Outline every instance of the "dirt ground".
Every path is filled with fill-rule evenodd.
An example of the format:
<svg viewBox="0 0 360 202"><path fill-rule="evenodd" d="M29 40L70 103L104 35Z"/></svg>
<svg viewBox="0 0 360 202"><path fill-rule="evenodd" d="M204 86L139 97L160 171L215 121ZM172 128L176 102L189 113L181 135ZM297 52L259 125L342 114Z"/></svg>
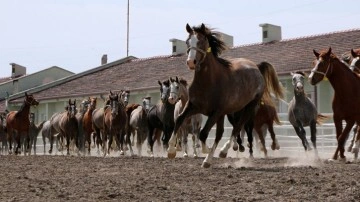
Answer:
<svg viewBox="0 0 360 202"><path fill-rule="evenodd" d="M351 163L329 162L324 159L319 161L306 157L299 158L279 157L260 158L251 159L244 157L237 158L229 157L224 159L214 158L211 167L206 169L200 167L204 158L180 157L169 159L162 157L138 157L122 156L110 157L47 155L28 156L0 155L0 201L360 201L359 173L360 169L359 163Z"/></svg>

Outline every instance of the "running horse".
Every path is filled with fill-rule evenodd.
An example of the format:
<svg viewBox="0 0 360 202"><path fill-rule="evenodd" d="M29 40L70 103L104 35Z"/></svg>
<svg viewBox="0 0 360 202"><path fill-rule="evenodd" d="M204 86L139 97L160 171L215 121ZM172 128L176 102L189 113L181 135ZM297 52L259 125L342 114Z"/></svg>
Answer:
<svg viewBox="0 0 360 202"><path fill-rule="evenodd" d="M29 132L30 142L30 146L33 146L34 154L35 156L36 154L36 147L38 135L40 131L41 131L45 122L46 121L43 121L37 125L35 123L35 115L34 113L30 113L29 117L30 123ZM31 148L29 151L29 154L31 154Z"/></svg>
<svg viewBox="0 0 360 202"><path fill-rule="evenodd" d="M340 155L340 161L346 161L346 158L344 154L346 141L351 130L355 123L358 125L360 124L360 102L360 84L360 80L355 73L351 71L347 64L342 61L333 53L331 47L327 50L323 50L319 52L312 50L316 58L314 62L314 66L309 76L309 80L312 85L316 85L326 77L329 81L334 90L334 97L332 102L333 118L336 130L336 136L338 145L334 154L331 160L337 160ZM359 135L357 135L356 145L353 149L355 160L357 160L360 143ZM345 128L343 128L342 121L346 122Z"/></svg>
<svg viewBox="0 0 360 202"><path fill-rule="evenodd" d="M124 147L123 149L125 135L126 135L127 115L125 109L125 102L121 96L123 95L123 91L118 93L114 93L110 90L109 99L109 105L104 111L104 126L102 139L103 143L104 153L104 157L106 154L110 154L110 151L113 139L115 138L118 147L121 155L124 155ZM130 150L132 156L133 152L131 144L130 136L125 136L127 137L126 143L128 143ZM107 150L106 148L107 138L109 138Z"/></svg>
<svg viewBox="0 0 360 202"><path fill-rule="evenodd" d="M6 118L7 140L8 138L9 148L9 154L13 153L12 152L12 146L13 134L16 133L15 139L16 143L15 154L20 154L19 148L20 149L21 147L21 138L23 135L25 142L25 151L24 149L25 154L25 156L28 151L29 153L30 145L30 139L29 135L30 119L29 121L30 106L37 106L39 103L34 97L33 95L28 95L26 91L25 94L25 98L23 103L19 110L20 111L11 111L7 114Z"/></svg>
<svg viewBox="0 0 360 202"><path fill-rule="evenodd" d="M160 86L160 94L161 102L155 105L149 110L147 118L148 122L148 134L147 138L150 151L148 152L152 158L154 156L153 151L153 146L155 141L159 135L161 131L163 132L162 139L164 149L168 148L169 139L174 129L174 114L175 104L170 103L168 99L170 94L170 83L169 79L162 81L157 81Z"/></svg>
<svg viewBox="0 0 360 202"><path fill-rule="evenodd" d="M245 58L225 59L218 56L227 48L224 42L219 38L219 34L214 32L203 24L192 28L187 24L186 29L189 35L186 41L188 48L188 52L187 65L190 70L194 70L194 75L193 80L189 88L189 99L175 123L174 131L169 142L168 157L173 159L176 155L176 151L175 147L176 139L176 134L180 127L187 117L199 113L206 115L208 118L204 126L201 130L199 137L200 141L204 144L213 125L216 123L216 135L215 140L209 153L202 163L202 167L210 167L213 156L217 146L222 137L224 130L224 119L226 114L229 121L233 126L231 137L234 138L239 134L244 124L253 120L261 99L264 97L270 97L270 91L275 89L279 86L278 82L273 83L273 78L278 78L272 65L257 65L253 62ZM252 153L252 137L248 132L249 139L250 153ZM242 145L241 138L237 138L238 144ZM279 96L278 92L274 92L276 96ZM251 124L248 125L252 132ZM267 75L270 71L271 75Z"/></svg>
<svg viewBox="0 0 360 202"><path fill-rule="evenodd" d="M92 120L92 115L94 110L95 110L97 103L97 99L96 97L90 98L89 96L89 103L85 113L84 114L82 120L82 125L84 133L84 142L87 141L88 145L88 155L90 155L91 143L91 134L93 133Z"/></svg>
<svg viewBox="0 0 360 202"><path fill-rule="evenodd" d="M201 127L202 121L202 114L196 114L187 118L181 126L178 131L177 136L178 141L177 146L178 150L181 150L180 144L184 147L184 152L183 156L186 157L188 156L188 148L187 144L188 140L188 134L192 134L193 148L193 153L194 157L198 157L197 150L199 139L199 135ZM187 86L188 86L187 81L184 79L176 77L174 79L170 77L170 90L169 103L176 103L174 113L174 120L176 120L184 108L186 103L189 98ZM202 145L202 153L206 154L209 153L209 149L206 145Z"/></svg>
<svg viewBox="0 0 360 202"><path fill-rule="evenodd" d="M318 113L316 107L309 97L306 96L304 89L304 81L305 75L302 71L291 72L292 78L292 83L294 87L294 95L293 99L289 102L288 111L288 117L289 121L292 125L296 133L301 140L305 151L312 150L307 140L306 136L306 132L304 127L310 126L311 140L314 148L315 154L318 158L318 154L316 146L316 124L321 124L328 117Z"/></svg>

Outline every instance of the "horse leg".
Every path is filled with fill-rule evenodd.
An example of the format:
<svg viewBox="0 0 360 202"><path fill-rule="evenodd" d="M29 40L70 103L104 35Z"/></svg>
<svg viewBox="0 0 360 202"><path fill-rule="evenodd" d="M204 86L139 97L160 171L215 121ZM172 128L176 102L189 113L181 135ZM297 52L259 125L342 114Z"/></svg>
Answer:
<svg viewBox="0 0 360 202"><path fill-rule="evenodd" d="M338 140L338 149L340 153L340 158L345 161L346 159L345 154L344 156L345 146L346 140L349 134L349 133L355 122L355 121L350 120L352 121L348 121L343 131L339 137Z"/></svg>
<svg viewBox="0 0 360 202"><path fill-rule="evenodd" d="M235 137L234 138L233 132L230 136L229 140L226 142L220 150L219 157L222 158L226 158L228 151L231 145L231 142L233 142L235 143L233 144L238 144L235 142L234 141Z"/></svg>
<svg viewBox="0 0 360 202"><path fill-rule="evenodd" d="M352 153L354 153L354 162L357 162L359 150L360 144L360 129L358 126L357 128L357 132L358 133L354 134L354 138L352 139L355 139L355 134L356 136L356 140L354 146L352 148Z"/></svg>
<svg viewBox="0 0 360 202"><path fill-rule="evenodd" d="M175 122L174 128L172 132L172 134L170 134L170 138L168 142L168 158L175 158L176 154L176 149L175 147L177 138L176 135L177 134L179 129L183 123L186 118L191 116L197 113L194 108L192 103L189 101L188 101L185 106L182 112L177 118ZM215 121L214 121L212 125L214 125ZM204 143L203 140L202 142ZM201 135L201 132L200 133ZM207 138L207 135L206 136ZM205 139L206 141L206 138ZM206 147L206 144L205 145Z"/></svg>
<svg viewBox="0 0 360 202"><path fill-rule="evenodd" d="M65 134L66 139L66 143L67 155L70 155L70 140L71 142L70 134Z"/></svg>
<svg viewBox="0 0 360 202"><path fill-rule="evenodd" d="M200 141L205 144L207 138L210 131L212 127L215 123L216 121L216 135L215 140L211 148L209 153L204 160L202 164L202 167L207 168L209 168L211 164L212 159L217 146L222 137L224 130L224 115L213 114L212 116L209 116L203 128L200 133Z"/></svg>
<svg viewBox="0 0 360 202"><path fill-rule="evenodd" d="M32 142L34 153L35 156L36 154L36 149L37 139L37 135L32 138Z"/></svg>
<svg viewBox="0 0 360 202"><path fill-rule="evenodd" d="M131 133L128 135L125 134L125 130L123 128L122 135L124 137L126 137L126 142L128 143L131 156L134 156L134 151L133 153L132 145L133 145L131 141Z"/></svg>
<svg viewBox="0 0 360 202"><path fill-rule="evenodd" d="M318 154L316 143L316 120L314 120L310 122L310 127L311 137L311 141L313 145L316 157L318 158L319 157Z"/></svg>
<svg viewBox="0 0 360 202"><path fill-rule="evenodd" d="M306 138L306 133L303 127L301 122L299 120L295 121L297 122L297 126L293 126L299 138L301 139L303 146L305 150L305 151L310 150L308 142Z"/></svg>
<svg viewBox="0 0 360 202"><path fill-rule="evenodd" d="M336 139L338 140L341 134L343 129L342 121L343 120L335 116L333 118L336 131ZM337 147L332 159L335 160L337 160L338 157L339 147Z"/></svg>
<svg viewBox="0 0 360 202"><path fill-rule="evenodd" d="M260 140L260 144L261 142L260 148L264 153L265 159L267 156L267 151L265 143L265 140L263 132L262 127L256 127L255 130L256 134L257 132L257 136Z"/></svg>
<svg viewBox="0 0 360 202"><path fill-rule="evenodd" d="M16 132L15 140L17 144L16 147L15 152L16 156L17 154L21 154L21 134L20 132Z"/></svg>
<svg viewBox="0 0 360 202"><path fill-rule="evenodd" d="M280 148L280 146L277 139L276 140L276 135L274 131L273 124L269 124L268 126L268 130L270 134L272 141L273 141L271 147L272 150L279 150Z"/></svg>
<svg viewBox="0 0 360 202"><path fill-rule="evenodd" d="M183 140L181 140L184 150L184 155L182 156L187 157L188 157L188 132L187 130L183 130L180 138ZM194 154L196 154L196 152L194 149Z"/></svg>
<svg viewBox="0 0 360 202"><path fill-rule="evenodd" d="M249 143L248 147L249 147L250 158L253 158L253 136L252 134L254 126L254 122L252 118L248 123L244 125L244 128L246 131L248 139L248 145Z"/></svg>
<svg viewBox="0 0 360 202"><path fill-rule="evenodd" d="M7 138L9 150L8 149L8 154L12 154L12 144L13 136L13 132L12 130L8 128L7 131L8 129L7 134Z"/></svg>
<svg viewBox="0 0 360 202"><path fill-rule="evenodd" d="M149 152L150 157L153 157L154 156L153 151L154 140L153 137L154 133L153 135L155 129L154 127L149 125L148 135L147 140L148 140Z"/></svg>

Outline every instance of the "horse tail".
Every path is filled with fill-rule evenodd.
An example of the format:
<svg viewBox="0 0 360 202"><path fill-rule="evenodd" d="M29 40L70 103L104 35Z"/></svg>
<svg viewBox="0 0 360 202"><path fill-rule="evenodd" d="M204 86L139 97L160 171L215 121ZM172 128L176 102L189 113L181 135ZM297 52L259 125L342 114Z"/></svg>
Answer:
<svg viewBox="0 0 360 202"><path fill-rule="evenodd" d="M277 113L275 113L274 116L274 123L278 125L282 125L282 124L279 118Z"/></svg>
<svg viewBox="0 0 360 202"><path fill-rule="evenodd" d="M316 123L320 125L329 118L328 116L320 114L317 115Z"/></svg>
<svg viewBox="0 0 360 202"><path fill-rule="evenodd" d="M283 98L284 96L284 90L279 81L278 78L275 68L269 63L264 61L257 65L260 71L264 78L265 82L265 86L264 93L265 97L271 97L271 93L273 93L276 98Z"/></svg>

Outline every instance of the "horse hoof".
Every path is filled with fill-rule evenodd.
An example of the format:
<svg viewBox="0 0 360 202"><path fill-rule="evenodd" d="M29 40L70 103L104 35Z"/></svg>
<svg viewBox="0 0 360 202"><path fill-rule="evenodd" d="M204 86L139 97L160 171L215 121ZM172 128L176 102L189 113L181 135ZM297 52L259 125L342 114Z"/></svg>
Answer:
<svg viewBox="0 0 360 202"><path fill-rule="evenodd" d="M120 151L120 155L124 155L124 151Z"/></svg>
<svg viewBox="0 0 360 202"><path fill-rule="evenodd" d="M222 158L226 158L227 157L227 153L222 151L219 153L219 157Z"/></svg>
<svg viewBox="0 0 360 202"><path fill-rule="evenodd" d="M209 168L211 164L207 162L203 162L202 165L203 168Z"/></svg>
<svg viewBox="0 0 360 202"><path fill-rule="evenodd" d="M238 145L234 144L233 146L233 150L236 151L239 149Z"/></svg>
<svg viewBox="0 0 360 202"><path fill-rule="evenodd" d="M352 152L352 146L350 146L347 148L347 152Z"/></svg>
<svg viewBox="0 0 360 202"><path fill-rule="evenodd" d="M176 151L182 151L182 149L179 145L179 147L176 147Z"/></svg>
<svg viewBox="0 0 360 202"><path fill-rule="evenodd" d="M184 152L183 157L188 157L188 155L189 154L185 153Z"/></svg>
<svg viewBox="0 0 360 202"><path fill-rule="evenodd" d="M239 151L242 152L246 151L245 150L245 147L242 145L239 146Z"/></svg>
<svg viewBox="0 0 360 202"><path fill-rule="evenodd" d="M174 153L168 153L168 158L170 159L174 159L176 156L176 152Z"/></svg>
<svg viewBox="0 0 360 202"><path fill-rule="evenodd" d="M358 154L359 152L359 148L352 148L351 152L355 154Z"/></svg>

